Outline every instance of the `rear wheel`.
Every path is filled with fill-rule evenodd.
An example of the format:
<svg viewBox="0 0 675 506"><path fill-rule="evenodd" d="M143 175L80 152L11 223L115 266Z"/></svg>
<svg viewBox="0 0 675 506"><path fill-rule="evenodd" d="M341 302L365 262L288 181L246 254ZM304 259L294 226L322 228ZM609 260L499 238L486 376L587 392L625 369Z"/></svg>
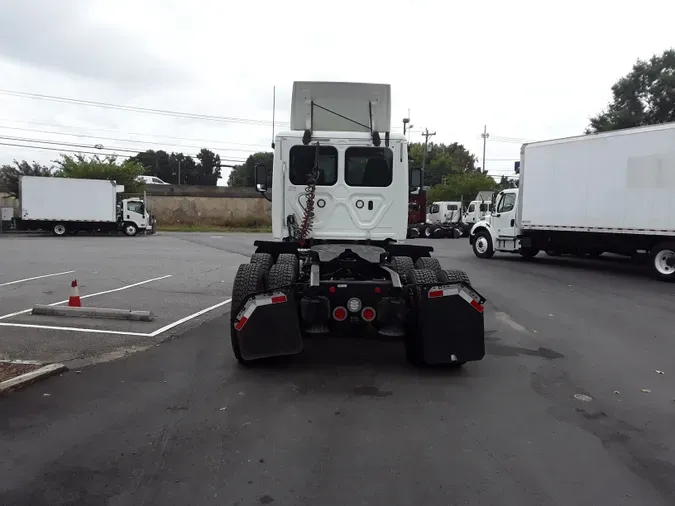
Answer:
<svg viewBox="0 0 675 506"><path fill-rule="evenodd" d="M529 247L521 247L519 251L519 253L523 258L528 259L534 258L539 252L539 250L535 248Z"/></svg>
<svg viewBox="0 0 675 506"><path fill-rule="evenodd" d="M248 264L241 264L238 269L234 279L232 297L232 321L238 313L242 309L241 305L250 294L265 290L265 276L266 272L260 264L252 263ZM249 365L255 361L247 360L242 357L235 331L231 327L231 344L234 356L243 365Z"/></svg>
<svg viewBox="0 0 675 506"><path fill-rule="evenodd" d="M468 276L464 271L458 270L442 270L437 273L437 278L439 282L446 283L464 283L468 285L472 285Z"/></svg>
<svg viewBox="0 0 675 506"><path fill-rule="evenodd" d="M436 273L442 270L440 263L437 258L431 257L419 257L415 263L415 269L422 270L430 270L435 273Z"/></svg>
<svg viewBox="0 0 675 506"><path fill-rule="evenodd" d="M650 257L651 261L650 264L653 274L659 279L665 281L675 281L675 242L664 242L651 249Z"/></svg>
<svg viewBox="0 0 675 506"><path fill-rule="evenodd" d="M58 236L63 236L67 233L67 229L65 225L62 223L57 223L53 225L52 230L53 235Z"/></svg>
<svg viewBox="0 0 675 506"><path fill-rule="evenodd" d="M271 254L267 253L254 253L251 257L250 264L257 264L261 265L264 271L267 272L271 268L274 263L274 260Z"/></svg>
<svg viewBox="0 0 675 506"><path fill-rule="evenodd" d="M285 264L293 266L297 272L298 268L298 258L295 254L289 253L280 253L277 258L276 264Z"/></svg>
<svg viewBox="0 0 675 506"><path fill-rule="evenodd" d="M297 267L291 264L283 263L277 263L271 267L268 276L267 284L269 290L290 286L297 280Z"/></svg>
<svg viewBox="0 0 675 506"><path fill-rule="evenodd" d="M416 325L412 325L406 333L404 341L405 351L407 361L411 364L420 367L427 365L423 355L422 344L420 340L419 335L415 330ZM433 284L437 282L437 276L436 271L429 269L412 269L409 274L409 284ZM414 290L414 296L417 300L413 306L417 306L416 303L423 294L424 288L419 287Z"/></svg>
<svg viewBox="0 0 675 506"><path fill-rule="evenodd" d="M394 271L395 271L403 278L403 282L407 281L408 273L414 268L414 264L411 257L405 256L394 256L391 261L391 265Z"/></svg>

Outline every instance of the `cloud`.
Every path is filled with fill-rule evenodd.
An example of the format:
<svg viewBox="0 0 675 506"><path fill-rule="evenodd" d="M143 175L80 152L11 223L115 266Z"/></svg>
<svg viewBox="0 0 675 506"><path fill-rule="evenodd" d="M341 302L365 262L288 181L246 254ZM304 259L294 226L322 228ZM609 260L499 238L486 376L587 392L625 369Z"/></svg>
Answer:
<svg viewBox="0 0 675 506"><path fill-rule="evenodd" d="M87 0L56 1L52 0L32 0L27 2L15 1L3 2L0 18L0 55L9 60L39 68L56 70L73 76L113 82L121 86L145 86L169 80L173 82L186 80L187 76L182 70L173 67L163 59L152 54L145 46L142 33L127 30L124 26L114 25L95 18Z"/></svg>

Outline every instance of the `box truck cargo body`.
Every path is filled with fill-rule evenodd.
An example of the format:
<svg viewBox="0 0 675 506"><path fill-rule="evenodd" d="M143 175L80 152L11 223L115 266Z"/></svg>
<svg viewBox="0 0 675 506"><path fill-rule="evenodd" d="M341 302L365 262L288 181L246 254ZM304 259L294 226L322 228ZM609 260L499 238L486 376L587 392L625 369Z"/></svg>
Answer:
<svg viewBox="0 0 675 506"><path fill-rule="evenodd" d="M497 251L517 253L528 259L543 251L550 255L568 254L597 256L605 252L634 256L646 255L653 274L662 279L675 280L675 122L661 125L636 128L526 144L521 148L519 189L504 190L497 196L494 212L472 228L470 238L475 254L481 258L489 258Z"/></svg>
<svg viewBox="0 0 675 506"><path fill-rule="evenodd" d="M119 187L112 181L106 180L51 177L21 176L19 184L20 217L16 220L16 228L20 230L48 230L57 235L75 234L79 231L99 231L103 232L122 231L127 235L135 235L140 230L145 230L151 220L143 200L135 198L119 199L118 194Z"/></svg>

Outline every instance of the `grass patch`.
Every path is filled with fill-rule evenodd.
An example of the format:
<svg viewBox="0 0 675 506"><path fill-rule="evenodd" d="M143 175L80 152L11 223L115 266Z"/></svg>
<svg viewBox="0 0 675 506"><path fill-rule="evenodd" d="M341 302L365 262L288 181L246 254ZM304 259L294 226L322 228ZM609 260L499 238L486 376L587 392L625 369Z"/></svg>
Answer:
<svg viewBox="0 0 675 506"><path fill-rule="evenodd" d="M272 230L271 225L262 225L250 227L242 226L211 225L207 224L163 224L157 223L157 231L186 232L229 232L252 233L271 233Z"/></svg>

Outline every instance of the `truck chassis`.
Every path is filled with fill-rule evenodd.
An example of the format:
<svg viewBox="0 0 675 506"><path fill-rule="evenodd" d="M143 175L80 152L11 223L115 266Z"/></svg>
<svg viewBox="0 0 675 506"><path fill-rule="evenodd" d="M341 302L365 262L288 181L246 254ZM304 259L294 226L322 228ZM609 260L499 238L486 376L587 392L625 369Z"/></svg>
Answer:
<svg viewBox="0 0 675 506"><path fill-rule="evenodd" d="M317 335L359 336L366 338L397 338L403 340L408 362L416 366L447 364L458 365L482 359L485 354L483 308L486 299L472 287L469 278L463 271L442 269L437 259L430 256L431 247L390 243L361 243L314 241L306 245L293 241L255 241L257 249L247 264L240 265L234 279L230 327L232 348L235 356L241 364L248 366L270 357L295 355L302 352L304 339Z"/></svg>

